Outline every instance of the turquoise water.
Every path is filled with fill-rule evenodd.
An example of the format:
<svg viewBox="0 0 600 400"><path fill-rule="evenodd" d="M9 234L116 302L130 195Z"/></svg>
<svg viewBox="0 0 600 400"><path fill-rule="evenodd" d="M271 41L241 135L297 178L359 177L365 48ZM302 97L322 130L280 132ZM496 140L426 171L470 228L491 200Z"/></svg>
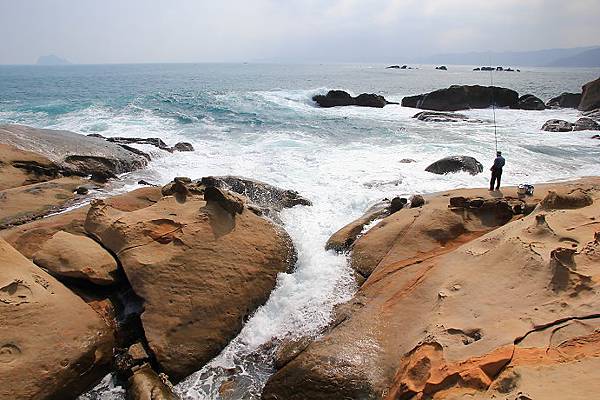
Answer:
<svg viewBox="0 0 600 400"><path fill-rule="evenodd" d="M410 118L418 111L389 104L383 109L354 108L317 109L310 97L336 87L358 94L365 91L382 94L389 100L400 101L402 97L456 84L490 84L489 72L473 72L470 66L450 66L449 72L433 70L433 66L422 66L417 70L386 70L384 65L297 65L189 64L185 65L135 65L50 67L0 66L0 123L19 123L40 127L71 130L83 134L100 133L106 136L160 137L169 145L182 140L191 142L197 151L171 154L144 146L154 157L147 170L127 174L113 187L114 191L133 189L140 178L164 184L175 176L199 177L211 174L233 174L251 177L301 192L315 203L312 207L297 207L283 212L282 219L298 250L299 258L294 273L279 275L278 285L267 304L248 321L240 335L215 359L177 387L187 399L217 399L223 382L232 382L236 391L230 398L258 398L265 381L272 372L272 352L265 345L290 336L315 335L328 322L333 305L351 298L355 289L345 258L322 249L329 235L361 214L370 204L384 197L486 185L489 176L461 174L438 176L423 171L428 164L447 155L459 154L472 155L487 166L494 158L494 129L491 110L468 110L464 114L484 122L426 123ZM496 113L500 147L506 156L505 184L532 183L598 174L600 142L589 138L593 132L545 133L539 129L550 117L574 121L580 114L575 110L528 111L500 109ZM600 69L531 69L493 74L495 84L548 99L565 91L579 91L582 84L600 76ZM108 390L108 382L86 398L121 399L121 389ZM398 162L405 157L417 162L405 164Z"/></svg>

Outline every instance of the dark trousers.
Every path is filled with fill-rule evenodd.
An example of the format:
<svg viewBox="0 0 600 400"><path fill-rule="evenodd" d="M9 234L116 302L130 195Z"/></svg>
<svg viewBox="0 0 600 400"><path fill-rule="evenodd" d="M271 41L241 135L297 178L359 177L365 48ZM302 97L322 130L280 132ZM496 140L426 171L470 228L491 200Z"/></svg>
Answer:
<svg viewBox="0 0 600 400"><path fill-rule="evenodd" d="M494 190L494 183L495 185L495 190L499 190L501 183L502 169L491 169L492 173L490 183L490 190Z"/></svg>

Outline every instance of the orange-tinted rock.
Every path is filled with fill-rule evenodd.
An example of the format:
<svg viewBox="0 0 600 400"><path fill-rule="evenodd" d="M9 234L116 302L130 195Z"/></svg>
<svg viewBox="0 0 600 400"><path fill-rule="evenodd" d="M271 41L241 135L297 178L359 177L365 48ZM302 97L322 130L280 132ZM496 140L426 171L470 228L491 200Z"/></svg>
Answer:
<svg viewBox="0 0 600 400"><path fill-rule="evenodd" d="M75 398L107 372L112 355L113 338L110 329L86 303L45 272L33 264L0 238L0 382L0 398L17 400L34 399L60 399Z"/></svg>
<svg viewBox="0 0 600 400"><path fill-rule="evenodd" d="M218 200L205 202L202 197L191 195L182 203L172 196L165 197L152 206L130 212L122 212L101 201L95 202L89 211L85 225L86 231L95 237L118 257L135 293L144 299L144 311L141 317L148 344L162 367L173 379L178 380L197 370L205 363L220 352L239 331L244 320L260 305L264 303L275 284L277 274L290 268L294 257L290 239L282 230L266 220L245 209L239 213L223 208Z"/></svg>

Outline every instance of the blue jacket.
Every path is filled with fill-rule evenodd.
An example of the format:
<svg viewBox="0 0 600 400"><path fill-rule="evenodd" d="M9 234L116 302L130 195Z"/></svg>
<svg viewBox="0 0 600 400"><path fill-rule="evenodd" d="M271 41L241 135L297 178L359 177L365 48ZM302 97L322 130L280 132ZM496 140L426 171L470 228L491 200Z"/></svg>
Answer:
<svg viewBox="0 0 600 400"><path fill-rule="evenodd" d="M494 161L494 163L491 169L494 170L499 170L501 171L505 164L505 160L502 156L498 156Z"/></svg>

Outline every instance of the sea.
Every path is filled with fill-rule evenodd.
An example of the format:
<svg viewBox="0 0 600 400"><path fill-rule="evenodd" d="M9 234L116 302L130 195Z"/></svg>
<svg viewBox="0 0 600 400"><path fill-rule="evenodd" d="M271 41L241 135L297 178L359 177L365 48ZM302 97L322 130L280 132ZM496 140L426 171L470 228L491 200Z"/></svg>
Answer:
<svg viewBox="0 0 600 400"><path fill-rule="evenodd" d="M128 173L99 194L104 196L136 188L139 179L163 185L176 176L240 175L294 190L313 201L313 206L298 206L282 211L281 222L292 238L299 258L292 272L280 274L269 300L252 315L236 338L215 358L174 388L183 399L257 399L273 370L273 353L282 340L319 335L330 320L334 306L350 299L357 289L345 256L323 249L330 235L362 214L371 205L385 198L431 193L461 187L485 187L489 182L488 170L495 156L495 140L506 159L503 184L539 183L595 175L600 172L600 140L590 138L595 132L548 133L540 130L546 120L556 118L574 122L581 114L573 109L534 111L499 109L464 110L470 120L458 122L425 122L412 118L419 110L389 104L383 109L354 107L318 108L311 97L339 88L356 95L364 92L381 94L391 101L400 102L404 96L422 93L456 84L498 85L538 96L545 101L564 92L580 92L582 84L600 77L600 69L520 68L520 72L473 72L473 66L449 66L447 71L437 70L430 64L404 70L386 69L384 64L289 64L176 64L37 66L0 66L0 124L11 123L108 136L159 137L170 145L183 141L192 143L196 151L170 153L148 146L139 147L154 157L145 170ZM430 163L450 155L472 155L484 165L484 173L474 176L464 173L437 175L424 171ZM81 400L124 400L126 392L110 374L95 389L81 396Z"/></svg>

